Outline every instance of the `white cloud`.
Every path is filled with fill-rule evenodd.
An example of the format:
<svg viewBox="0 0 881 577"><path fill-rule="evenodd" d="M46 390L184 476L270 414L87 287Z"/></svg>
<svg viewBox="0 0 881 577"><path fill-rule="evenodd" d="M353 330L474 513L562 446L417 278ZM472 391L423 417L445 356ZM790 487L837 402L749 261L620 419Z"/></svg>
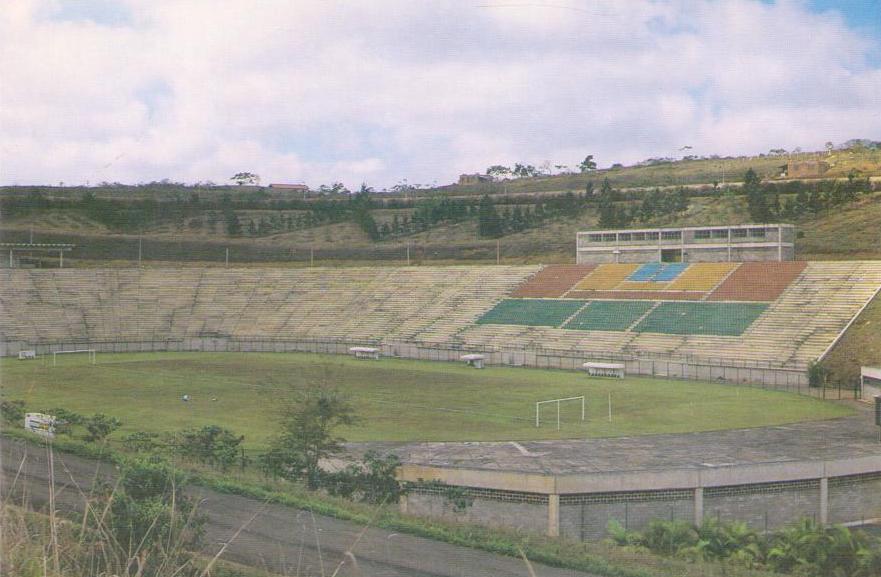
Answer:
<svg viewBox="0 0 881 577"><path fill-rule="evenodd" d="M0 14L0 183L129 182L159 179L224 181L242 169L260 173L265 181L303 180L315 186L340 179L353 188L363 180L384 187L406 177L411 182L449 182L460 172L480 170L491 164L517 162L575 164L590 152L604 165L669 155L687 143L699 154L750 153L777 147L820 147L828 140L881 136L881 70L869 66L866 53L878 50L878 41L853 32L835 12L811 13L804 2L792 0L771 4L751 0L547 2L430 3L399 1L360 3L267 0L256 4L210 0L131 0L109 9L106 0L83 1L74 12L50 0L18 0Z"/></svg>

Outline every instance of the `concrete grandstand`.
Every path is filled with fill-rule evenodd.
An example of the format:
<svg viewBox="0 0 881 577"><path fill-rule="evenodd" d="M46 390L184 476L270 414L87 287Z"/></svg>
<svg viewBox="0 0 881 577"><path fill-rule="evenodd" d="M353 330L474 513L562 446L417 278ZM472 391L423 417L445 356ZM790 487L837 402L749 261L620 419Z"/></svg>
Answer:
<svg viewBox="0 0 881 577"><path fill-rule="evenodd" d="M127 269L3 270L0 295L3 354L67 343L162 343L191 341L171 348L201 348L196 339L333 339L382 345L384 354L453 360L460 349L489 352L491 363L575 368L585 360L610 359L628 360L628 372L773 384L803 384L808 363L822 357L881 286L881 262L851 261L847 262L679 263L526 266L311 269ZM434 357L413 351L405 343L454 352Z"/></svg>

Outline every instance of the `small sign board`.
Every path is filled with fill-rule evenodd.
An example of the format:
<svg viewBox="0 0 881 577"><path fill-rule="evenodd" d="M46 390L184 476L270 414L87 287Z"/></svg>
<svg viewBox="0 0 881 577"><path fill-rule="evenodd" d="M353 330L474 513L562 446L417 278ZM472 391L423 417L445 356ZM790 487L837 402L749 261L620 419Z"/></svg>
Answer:
<svg viewBox="0 0 881 577"><path fill-rule="evenodd" d="M55 420L54 416L38 413L26 413L24 426L26 430L49 439L54 438L55 428Z"/></svg>
<svg viewBox="0 0 881 577"><path fill-rule="evenodd" d="M32 350L23 350L18 353L18 360L35 359L36 357L36 351Z"/></svg>

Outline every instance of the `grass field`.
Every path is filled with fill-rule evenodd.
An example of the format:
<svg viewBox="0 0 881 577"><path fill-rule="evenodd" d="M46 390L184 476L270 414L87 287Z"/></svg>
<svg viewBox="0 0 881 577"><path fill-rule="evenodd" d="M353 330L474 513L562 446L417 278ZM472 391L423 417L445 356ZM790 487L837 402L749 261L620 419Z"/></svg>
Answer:
<svg viewBox="0 0 881 577"><path fill-rule="evenodd" d="M495 367L480 371L456 364L401 360L361 361L342 356L299 354L211 353L145 353L137 354L98 354L98 365L89 365L81 354L60 357L56 368L40 359L27 362L2 358L3 399L24 399L29 410L43 410L59 407L85 414L100 412L117 417L125 424L115 437L134 431L171 431L214 423L245 435L248 447L260 447L272 433L279 402L294 390L317 386L335 386L351 398L363 423L342 432L349 441L414 441L519 440L634 435L751 427L830 418L849 414L850 408L788 393L707 383L640 378L614 379L591 378L577 372ZM586 395L588 419L580 422L580 403L563 404L561 431L556 430L556 408L546 404L541 429L534 426L535 401L578 395ZM611 392L612 422L608 422L608 399ZM180 399L185 393L193 398L189 403Z"/></svg>

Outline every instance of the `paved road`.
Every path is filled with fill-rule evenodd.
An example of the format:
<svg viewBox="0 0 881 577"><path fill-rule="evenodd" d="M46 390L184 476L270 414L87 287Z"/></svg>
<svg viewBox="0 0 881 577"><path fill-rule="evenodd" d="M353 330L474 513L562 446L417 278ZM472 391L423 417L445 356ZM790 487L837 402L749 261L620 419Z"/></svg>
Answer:
<svg viewBox="0 0 881 577"><path fill-rule="evenodd" d="M353 548L363 526L275 504L269 505L245 497L222 494L202 488L192 488L187 491L200 500L199 510L207 517L205 542L207 554L212 554L256 513L256 517L230 544L223 558L285 574L305 576L331 575L340 563L344 563L337 576L387 577L410 576L420 577L527 576L529 571L519 560L375 528L368 529ZM0 437L0 497L26 503L39 510L47 505L49 480L47 452L39 446ZM54 453L54 470L57 509L78 512L84 500L77 485L87 491L97 476L108 480L115 473L112 466L69 455ZM583 573L534 565L535 573L542 577L590 577ZM345 556L352 547L352 557Z"/></svg>

